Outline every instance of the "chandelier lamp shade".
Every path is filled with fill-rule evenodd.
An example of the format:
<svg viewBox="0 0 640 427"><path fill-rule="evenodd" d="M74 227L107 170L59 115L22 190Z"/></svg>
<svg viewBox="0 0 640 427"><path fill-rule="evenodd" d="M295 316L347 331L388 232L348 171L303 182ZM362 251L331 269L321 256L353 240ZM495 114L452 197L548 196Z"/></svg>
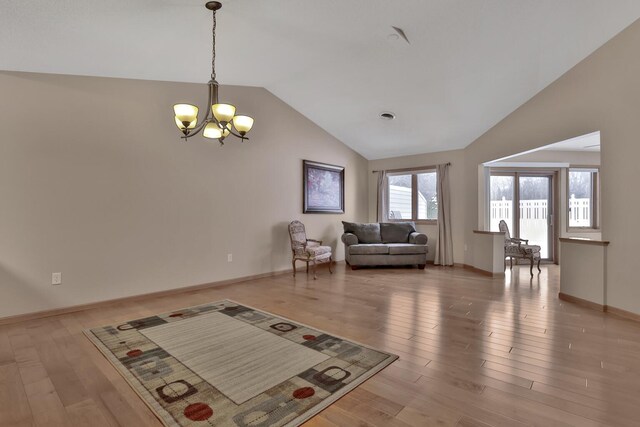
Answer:
<svg viewBox="0 0 640 427"><path fill-rule="evenodd" d="M220 103L218 97L218 83L216 79L215 65L216 53L215 49L216 35L216 13L223 5L217 1L206 2L206 8L211 11L213 16L212 43L211 79L208 83L208 102L204 119L200 121L198 120L199 110L197 106L185 103L175 104L173 108L175 116L175 124L183 134L181 138L185 140L200 133L206 138L218 140L222 146L226 137L232 135L244 141L249 139L246 135L252 128L254 121L250 116L236 114L236 107L230 104Z"/></svg>

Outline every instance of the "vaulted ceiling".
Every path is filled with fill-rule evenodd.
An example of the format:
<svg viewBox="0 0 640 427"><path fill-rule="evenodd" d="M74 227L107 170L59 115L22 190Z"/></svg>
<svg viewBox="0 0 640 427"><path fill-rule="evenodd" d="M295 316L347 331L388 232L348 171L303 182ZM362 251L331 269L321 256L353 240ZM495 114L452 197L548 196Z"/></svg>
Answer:
<svg viewBox="0 0 640 427"><path fill-rule="evenodd" d="M349 146L369 159L463 148L639 17L640 0L331 0L313 1L291 0L225 0L218 16L217 77L221 84L263 86ZM82 75L206 83L210 72L210 39L211 17L202 0L1 0L0 5L0 69ZM381 111L393 111L397 119L385 122L378 117ZM410 43L396 36L393 26L403 29Z"/></svg>

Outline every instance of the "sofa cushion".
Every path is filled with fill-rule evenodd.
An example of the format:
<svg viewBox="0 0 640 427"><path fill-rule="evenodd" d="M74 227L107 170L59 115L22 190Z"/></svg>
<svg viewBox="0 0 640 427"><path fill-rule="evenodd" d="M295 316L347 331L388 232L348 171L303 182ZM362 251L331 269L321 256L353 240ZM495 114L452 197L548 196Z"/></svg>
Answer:
<svg viewBox="0 0 640 427"><path fill-rule="evenodd" d="M404 243L391 243L387 244L389 251L388 253L391 255L402 255L419 254L423 254L428 252L427 245L420 245Z"/></svg>
<svg viewBox="0 0 640 427"><path fill-rule="evenodd" d="M382 241L380 231L380 224L376 223L354 223L342 221L344 228L344 233L350 233L355 234L358 239L359 243L381 243Z"/></svg>
<svg viewBox="0 0 640 427"><path fill-rule="evenodd" d="M393 222L389 223L380 223L380 233L383 243L408 243L410 233L414 232L416 231L414 222Z"/></svg>
<svg viewBox="0 0 640 427"><path fill-rule="evenodd" d="M376 255L385 254L389 254L389 250L388 245L382 244L359 244L353 245L348 247L349 253L352 255L369 255L378 254Z"/></svg>

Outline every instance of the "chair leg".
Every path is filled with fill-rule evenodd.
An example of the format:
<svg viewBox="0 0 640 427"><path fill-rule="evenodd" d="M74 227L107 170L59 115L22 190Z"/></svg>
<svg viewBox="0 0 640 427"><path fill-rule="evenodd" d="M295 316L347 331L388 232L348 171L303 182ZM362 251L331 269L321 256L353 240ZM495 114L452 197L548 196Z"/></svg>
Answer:
<svg viewBox="0 0 640 427"><path fill-rule="evenodd" d="M534 260L533 255L530 259L530 273L532 277L534 276L533 272Z"/></svg>
<svg viewBox="0 0 640 427"><path fill-rule="evenodd" d="M513 257L509 257L510 263L510 268L512 271L513 267Z"/></svg>
<svg viewBox="0 0 640 427"><path fill-rule="evenodd" d="M292 259L293 275L295 278L296 274L296 259L294 259L296 258Z"/></svg>
<svg viewBox="0 0 640 427"><path fill-rule="evenodd" d="M306 272L308 275L309 271L309 261L307 261L306 264Z"/></svg>
<svg viewBox="0 0 640 427"><path fill-rule="evenodd" d="M314 259L312 262L313 277L315 281L317 279L316 270L316 262Z"/></svg>
<svg viewBox="0 0 640 427"><path fill-rule="evenodd" d="M537 268L540 273L541 271L540 266L541 258L538 258L537 264Z"/></svg>
<svg viewBox="0 0 640 427"><path fill-rule="evenodd" d="M332 256L330 256L329 259L329 271L331 275L332 273Z"/></svg>

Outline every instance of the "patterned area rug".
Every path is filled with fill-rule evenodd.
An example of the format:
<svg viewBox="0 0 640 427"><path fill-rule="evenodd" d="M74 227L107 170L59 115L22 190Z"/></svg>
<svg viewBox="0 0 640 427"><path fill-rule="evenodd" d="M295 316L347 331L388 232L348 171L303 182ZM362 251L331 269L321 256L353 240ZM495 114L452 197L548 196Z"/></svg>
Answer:
<svg viewBox="0 0 640 427"><path fill-rule="evenodd" d="M323 332L284 318L230 301L217 302L85 331L87 336L118 370L166 426L236 426L240 427L295 426L307 420L394 361L397 356Z"/></svg>

